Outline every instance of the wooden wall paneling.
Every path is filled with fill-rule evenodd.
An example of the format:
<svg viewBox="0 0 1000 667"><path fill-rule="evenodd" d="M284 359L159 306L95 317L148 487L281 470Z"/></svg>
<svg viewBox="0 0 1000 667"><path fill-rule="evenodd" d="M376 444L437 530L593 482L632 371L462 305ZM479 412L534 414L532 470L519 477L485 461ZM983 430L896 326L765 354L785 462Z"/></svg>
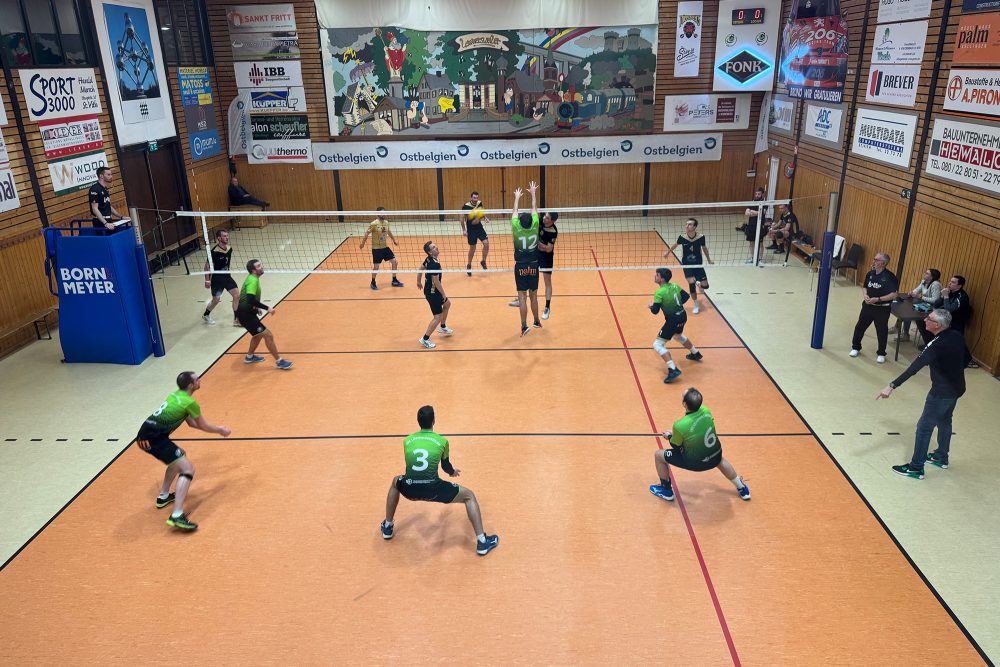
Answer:
<svg viewBox="0 0 1000 667"><path fill-rule="evenodd" d="M640 164L620 164L610 168L602 165L546 166L545 195L546 206L556 208L579 206L608 206L618 204L641 204L643 195L644 165Z"/></svg>
<svg viewBox="0 0 1000 667"><path fill-rule="evenodd" d="M823 234L826 229L828 217L829 196L830 192L837 192L839 188L839 173L836 177L800 166L796 168L793 208L803 232L813 237L816 247L821 249Z"/></svg>
<svg viewBox="0 0 1000 667"><path fill-rule="evenodd" d="M500 168L463 168L442 170L442 187L445 209L450 210L459 209L467 201L472 190L478 191L486 209L511 209L513 202L513 192L518 187L526 189L531 180L540 184L540 167L502 167ZM552 206L547 197L546 205ZM546 197L550 196L547 191Z"/></svg>
<svg viewBox="0 0 1000 667"><path fill-rule="evenodd" d="M8 123L0 129L9 157L9 164L7 168L11 170L20 203L18 208L0 214L0 241L21 235L26 231L40 227L38 206L32 185L25 155L25 149L22 143L10 98L8 94L7 81L2 70L0 70L0 96L7 114ZM15 87L17 82L15 77Z"/></svg>
<svg viewBox="0 0 1000 667"><path fill-rule="evenodd" d="M889 270L895 270L898 261L906 212L905 202L900 202L877 195L865 189L848 184L844 190L844 195L838 227L838 234L845 237L847 248L856 243L862 246L863 250L857 272L856 281L859 285L870 267L872 259L877 252L884 252L890 255Z"/></svg>
<svg viewBox="0 0 1000 667"><path fill-rule="evenodd" d="M437 174L435 169L416 169L410 170L387 169L383 170L345 170L340 172L341 193L344 211L373 210L380 205L389 210L422 210L433 211L438 210L438 195ZM332 172L316 172L329 175L332 190ZM335 209L337 200L333 199L329 209ZM465 199L458 202L458 209Z"/></svg>
<svg viewBox="0 0 1000 667"><path fill-rule="evenodd" d="M0 357L36 338L32 323L34 316L42 310L55 307L57 299L49 293L43 266L45 254L43 236L38 232L28 231L17 237L8 238L7 242L0 242L0 264L4 267L5 279L0 282L0 335ZM48 324L54 326L57 318L51 317Z"/></svg>
<svg viewBox="0 0 1000 667"><path fill-rule="evenodd" d="M752 199L756 179L747 177L746 173L753 161L752 149L741 152L724 153L720 162L671 163L652 163L650 169L649 204L724 201L742 201ZM756 181L762 182L766 177L766 168L758 161Z"/></svg>

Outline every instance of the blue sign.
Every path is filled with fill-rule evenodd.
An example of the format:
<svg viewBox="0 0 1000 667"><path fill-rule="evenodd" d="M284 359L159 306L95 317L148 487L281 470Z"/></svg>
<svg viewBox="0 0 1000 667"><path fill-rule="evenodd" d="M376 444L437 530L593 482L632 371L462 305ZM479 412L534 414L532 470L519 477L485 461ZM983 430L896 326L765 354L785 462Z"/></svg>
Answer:
<svg viewBox="0 0 1000 667"><path fill-rule="evenodd" d="M216 129L212 129L204 132L195 132L189 133L188 138L190 152L193 160L200 160L218 155L221 151L220 139Z"/></svg>
<svg viewBox="0 0 1000 667"><path fill-rule="evenodd" d="M964 0L963 5L963 13L993 11L1000 11L1000 0Z"/></svg>
<svg viewBox="0 0 1000 667"><path fill-rule="evenodd" d="M213 102L210 78L207 67L181 67L179 71L179 84L183 107L206 105L211 105Z"/></svg>

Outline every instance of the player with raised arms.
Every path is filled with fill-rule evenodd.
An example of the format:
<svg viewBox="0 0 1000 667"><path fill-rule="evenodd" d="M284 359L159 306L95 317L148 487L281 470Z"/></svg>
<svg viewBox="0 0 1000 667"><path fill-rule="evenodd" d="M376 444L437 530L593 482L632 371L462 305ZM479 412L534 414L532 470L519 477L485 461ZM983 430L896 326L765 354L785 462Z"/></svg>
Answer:
<svg viewBox="0 0 1000 667"><path fill-rule="evenodd" d="M521 323L521 337L525 336L530 330L527 325L528 297L530 301L534 328L541 328L538 309L537 293L539 270L538 244L540 227L536 196L537 186L532 180L527 187L532 199L532 209L530 213L520 212L519 205L523 192L521 188L517 188L514 193L514 202L511 220L515 263L514 269Z"/></svg>

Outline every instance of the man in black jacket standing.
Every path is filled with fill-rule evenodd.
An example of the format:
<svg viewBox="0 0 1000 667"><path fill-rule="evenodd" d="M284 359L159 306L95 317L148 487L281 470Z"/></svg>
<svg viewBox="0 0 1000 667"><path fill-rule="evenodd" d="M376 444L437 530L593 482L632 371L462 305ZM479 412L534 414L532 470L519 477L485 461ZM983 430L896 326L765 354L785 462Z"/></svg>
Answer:
<svg viewBox="0 0 1000 667"><path fill-rule="evenodd" d="M910 462L891 467L898 474L916 479L923 479L925 461L943 469L948 468L953 413L958 400L965 392L964 364L965 344L963 336L951 327L952 314L944 309L936 309L929 314L925 321L926 327L934 336L921 353L901 375L891 382L877 395L876 399L889 398L894 390L924 367L929 365L932 384L916 427L914 451ZM938 430L938 449L928 455L930 436L936 426Z"/></svg>

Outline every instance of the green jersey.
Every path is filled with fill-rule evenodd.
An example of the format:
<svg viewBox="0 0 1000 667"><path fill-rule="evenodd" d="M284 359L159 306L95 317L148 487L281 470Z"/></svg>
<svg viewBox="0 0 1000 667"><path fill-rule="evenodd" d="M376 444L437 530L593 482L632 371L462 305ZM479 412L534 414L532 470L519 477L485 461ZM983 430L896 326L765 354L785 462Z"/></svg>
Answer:
<svg viewBox="0 0 1000 667"><path fill-rule="evenodd" d="M696 411L687 414L674 424L670 440L671 444L676 447L682 447L684 451L684 457L688 459L705 461L721 452L721 445L716 434L714 420L710 411L704 405Z"/></svg>
<svg viewBox="0 0 1000 667"><path fill-rule="evenodd" d="M540 221L538 214L533 212L531 215L532 221L531 227L527 229L523 228L517 215L512 216L512 230L515 253L515 262L526 263L539 261L537 248L539 235Z"/></svg>
<svg viewBox="0 0 1000 667"><path fill-rule="evenodd" d="M260 302L262 293L259 278L252 274L247 276L242 286L239 300L238 309L245 312L253 310L252 304L256 302ZM250 299L251 295L255 297L255 301Z"/></svg>
<svg viewBox="0 0 1000 667"><path fill-rule="evenodd" d="M439 479L438 466L441 460L449 458L449 445L447 439L430 430L421 430L406 437L404 441L404 450L406 466L405 477L416 480L434 480Z"/></svg>
<svg viewBox="0 0 1000 667"><path fill-rule="evenodd" d="M653 299L653 304L659 304L666 319L678 316L685 312L681 296L683 289L675 283L665 283L658 288L654 294Z"/></svg>
<svg viewBox="0 0 1000 667"><path fill-rule="evenodd" d="M145 420L145 424L150 430L163 435L168 435L181 425L189 416L197 420L201 415L200 406L186 391L179 389L168 396L161 406Z"/></svg>

